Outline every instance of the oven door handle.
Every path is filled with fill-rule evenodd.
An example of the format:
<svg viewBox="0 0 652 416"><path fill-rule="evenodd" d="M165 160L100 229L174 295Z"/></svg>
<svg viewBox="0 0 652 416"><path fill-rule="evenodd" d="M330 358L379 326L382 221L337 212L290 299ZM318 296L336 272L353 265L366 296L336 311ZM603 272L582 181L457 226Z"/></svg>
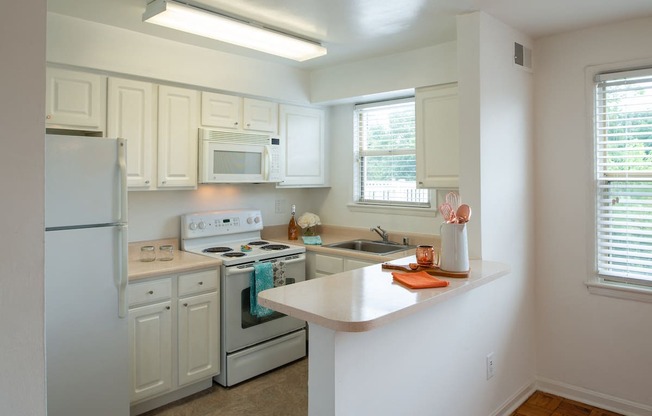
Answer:
<svg viewBox="0 0 652 416"><path fill-rule="evenodd" d="M232 266L230 267L226 267L225 273L227 276L235 274L250 272L255 271L253 266L242 267L238 266ZM305 256L298 256L300 257L289 259L291 260L284 261L285 265L301 262L305 262ZM269 262L272 260L264 260L260 262Z"/></svg>

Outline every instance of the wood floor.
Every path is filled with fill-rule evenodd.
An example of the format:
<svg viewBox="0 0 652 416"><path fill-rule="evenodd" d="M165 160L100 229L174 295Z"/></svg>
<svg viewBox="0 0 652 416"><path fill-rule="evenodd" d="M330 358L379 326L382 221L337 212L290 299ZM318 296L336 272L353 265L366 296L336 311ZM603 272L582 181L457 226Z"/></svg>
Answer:
<svg viewBox="0 0 652 416"><path fill-rule="evenodd" d="M281 368L227 389L216 384L211 388L186 398L146 413L141 416L301 416L308 415L308 398L307 385L308 359L304 358ZM600 409L567 399L537 391L510 416L624 416L619 414Z"/></svg>
<svg viewBox="0 0 652 416"><path fill-rule="evenodd" d="M520 407L510 416L623 416L623 415L594 407L581 403L543 392L537 391Z"/></svg>

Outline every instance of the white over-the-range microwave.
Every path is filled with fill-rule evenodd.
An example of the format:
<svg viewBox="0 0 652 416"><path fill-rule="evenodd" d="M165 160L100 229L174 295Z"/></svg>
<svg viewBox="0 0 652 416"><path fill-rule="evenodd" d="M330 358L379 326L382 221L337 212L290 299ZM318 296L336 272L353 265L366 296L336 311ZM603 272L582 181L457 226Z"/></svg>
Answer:
<svg viewBox="0 0 652 416"><path fill-rule="evenodd" d="M284 178L282 166L283 154L283 148L281 139L267 134L231 131L199 128L199 169L200 183L249 183L282 182Z"/></svg>

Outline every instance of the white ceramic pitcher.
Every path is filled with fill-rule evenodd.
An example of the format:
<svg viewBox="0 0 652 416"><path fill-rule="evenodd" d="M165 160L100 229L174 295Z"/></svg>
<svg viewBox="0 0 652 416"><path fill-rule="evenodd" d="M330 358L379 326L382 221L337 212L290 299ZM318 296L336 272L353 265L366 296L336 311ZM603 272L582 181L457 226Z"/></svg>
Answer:
<svg viewBox="0 0 652 416"><path fill-rule="evenodd" d="M453 272L465 272L469 271L468 245L466 224L450 223L442 223L440 227L441 244L440 265L441 270Z"/></svg>

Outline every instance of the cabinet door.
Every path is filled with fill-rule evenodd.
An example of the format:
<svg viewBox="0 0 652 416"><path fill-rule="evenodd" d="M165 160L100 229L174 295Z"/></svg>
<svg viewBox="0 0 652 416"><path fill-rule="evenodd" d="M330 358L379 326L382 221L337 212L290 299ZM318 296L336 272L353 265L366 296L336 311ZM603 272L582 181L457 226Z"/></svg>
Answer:
<svg viewBox="0 0 652 416"><path fill-rule="evenodd" d="M183 385L219 374L219 304L217 291L187 298L179 299L178 310L178 370L179 376L178 385Z"/></svg>
<svg viewBox="0 0 652 416"><path fill-rule="evenodd" d="M416 118L417 184L421 188L458 187L459 167L459 137L458 105L457 84L447 84L440 86L418 89L416 93Z"/></svg>
<svg viewBox="0 0 652 416"><path fill-rule="evenodd" d="M242 97L208 92L201 92L201 124L206 126L236 129L241 128L240 123L242 119Z"/></svg>
<svg viewBox="0 0 652 416"><path fill-rule="evenodd" d="M278 104L273 102L246 98L244 98L243 107L243 119L244 123L243 128L247 130L253 130L274 133L274 134L278 132Z"/></svg>
<svg viewBox="0 0 652 416"><path fill-rule="evenodd" d="M171 389L172 383L172 357L171 340L172 334L171 301L131 309L129 313L131 388L131 401L135 402Z"/></svg>
<svg viewBox="0 0 652 416"><path fill-rule="evenodd" d="M108 87L107 136L112 137L121 137L127 139L127 176L128 186L133 189L150 189L154 184L152 180L153 168L153 159L155 155L154 122L156 115L154 111L154 85L150 83L109 77Z"/></svg>
<svg viewBox="0 0 652 416"><path fill-rule="evenodd" d="M167 86L159 86L158 139L158 188L183 188L196 189L197 182L199 108L199 92L191 90Z"/></svg>
<svg viewBox="0 0 652 416"><path fill-rule="evenodd" d="M285 143L285 155L284 159L285 179L278 187L307 187L326 186L327 179L326 168L327 160L325 150L325 113L321 109L282 105L280 105L280 134Z"/></svg>
<svg viewBox="0 0 652 416"><path fill-rule="evenodd" d="M102 99L103 101L102 87L104 78L100 75L55 68L46 68L46 126L50 127L80 130L88 130L103 131L102 118L103 110Z"/></svg>

